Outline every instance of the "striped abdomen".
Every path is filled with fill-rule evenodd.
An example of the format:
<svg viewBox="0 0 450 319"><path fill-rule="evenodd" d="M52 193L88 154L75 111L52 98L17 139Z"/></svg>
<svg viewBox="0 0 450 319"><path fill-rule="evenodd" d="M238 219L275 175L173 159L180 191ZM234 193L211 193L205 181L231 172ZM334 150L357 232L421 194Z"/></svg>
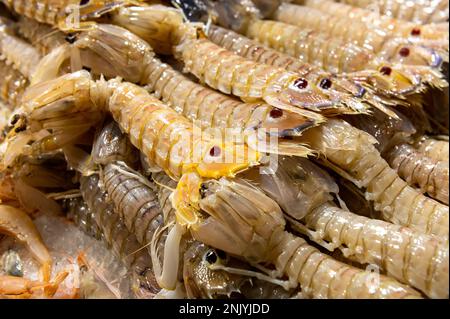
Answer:
<svg viewBox="0 0 450 319"><path fill-rule="evenodd" d="M113 163L105 166L104 171L103 182L116 211L122 218L128 230L135 235L140 244L145 245L151 242L153 236L158 228L163 226L163 217L155 191L149 187L149 184L144 183L145 177L128 167L122 163Z"/></svg>
<svg viewBox="0 0 450 319"><path fill-rule="evenodd" d="M332 247L341 249L345 256L362 264L375 264L388 275L400 281L417 288L432 298L448 298L448 259L448 245L430 236L419 233L407 228L379 220L356 215L348 211L339 208L327 202L315 209L304 218L302 222L309 231L310 238L320 244L322 240L328 242Z"/></svg>
<svg viewBox="0 0 450 319"><path fill-rule="evenodd" d="M386 157L391 167L395 169L399 175L401 177L407 181L410 185L417 186L424 192L428 193L432 197L448 205L449 195L449 164L448 160L446 161L435 160L426 156L414 149L414 147L406 143L404 144L396 145L387 153Z"/></svg>
<svg viewBox="0 0 450 319"><path fill-rule="evenodd" d="M343 121L329 120L325 125L307 131L301 141L308 141L312 147L323 154L328 162L332 165L345 177L354 182L357 186L366 190L366 199L372 201L375 209L381 212L382 219L393 223L411 228L426 234L432 234L447 241L449 232L449 210L447 206L425 196L420 192L412 188L403 180L398 175L381 156L374 145L375 141L370 135L354 128Z"/></svg>
<svg viewBox="0 0 450 319"><path fill-rule="evenodd" d="M362 299L371 298L390 298L394 299L405 298L420 298L420 295L413 289L400 283L393 279L382 275L375 275L371 272L356 268L336 260L307 243L304 239L295 236L285 231L278 242L273 248L273 253L276 257L275 265L278 271L284 271L292 281L298 282L301 288L302 295L308 298L318 298L337 299L348 298L353 299L358 298Z"/></svg>
<svg viewBox="0 0 450 319"><path fill-rule="evenodd" d="M323 36L309 29L304 30L295 26L276 21L262 20L258 20L252 22L247 32L247 36L260 42L274 49L285 53L297 58L306 63L311 63L325 70L335 73L360 71L366 69L369 65L373 57L369 51L351 44L344 45L339 39L331 39Z"/></svg>
<svg viewBox="0 0 450 319"><path fill-rule="evenodd" d="M143 289L152 294L158 293L159 289L152 270L151 259L148 253L137 240L135 235L128 231L123 220L115 210L113 206L108 199L108 194L100 189L99 184L99 175L92 175L91 177L81 177L81 190L83 197L92 213L97 224L102 232L104 237L116 255L121 257L126 265L132 269L134 275L138 282L135 290Z"/></svg>

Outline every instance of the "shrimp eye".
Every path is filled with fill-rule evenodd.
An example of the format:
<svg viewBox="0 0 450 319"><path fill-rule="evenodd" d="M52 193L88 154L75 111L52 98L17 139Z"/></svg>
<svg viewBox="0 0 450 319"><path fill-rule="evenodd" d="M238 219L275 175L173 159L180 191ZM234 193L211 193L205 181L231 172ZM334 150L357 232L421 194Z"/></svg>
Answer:
<svg viewBox="0 0 450 319"><path fill-rule="evenodd" d="M409 56L410 52L409 48L404 47L399 50L399 55L403 57L405 57Z"/></svg>
<svg viewBox="0 0 450 319"><path fill-rule="evenodd" d="M381 73L384 75L389 76L391 74L392 70L391 68L387 66L383 66L380 70L380 74Z"/></svg>
<svg viewBox="0 0 450 319"><path fill-rule="evenodd" d="M202 182L200 189L200 195L202 199L206 197L206 193L208 189L208 187L203 183Z"/></svg>
<svg viewBox="0 0 450 319"><path fill-rule="evenodd" d="M12 125L14 125L18 122L21 117L19 114L15 114L11 120L10 123Z"/></svg>
<svg viewBox="0 0 450 319"><path fill-rule="evenodd" d="M217 255L220 259L225 260L227 258L227 254L224 251L220 250L216 250Z"/></svg>
<svg viewBox="0 0 450 319"><path fill-rule="evenodd" d="M215 146L211 148L209 152L210 156L215 157L216 157L220 156L221 152L221 148L217 146Z"/></svg>
<svg viewBox="0 0 450 319"><path fill-rule="evenodd" d="M305 89L308 85L308 81L306 79L302 78L299 78L295 80L293 84L296 88L301 89Z"/></svg>
<svg viewBox="0 0 450 319"><path fill-rule="evenodd" d="M77 39L75 34L68 34L65 38L65 39L68 43L73 44L76 40Z"/></svg>
<svg viewBox="0 0 450 319"><path fill-rule="evenodd" d="M270 117L275 118L279 118L283 116L283 112L282 110L277 108L273 108L270 112L270 114L269 112Z"/></svg>
<svg viewBox="0 0 450 319"><path fill-rule="evenodd" d="M79 5L82 6L88 4L90 0L80 0L80 1Z"/></svg>
<svg viewBox="0 0 450 319"><path fill-rule="evenodd" d="M205 258L206 262L210 263L208 264L213 264L217 262L218 258L218 257L215 251L214 250L210 250L206 253Z"/></svg>
<svg viewBox="0 0 450 319"><path fill-rule="evenodd" d="M320 81L319 86L323 89L327 90L328 89L332 86L332 81L327 78L325 78Z"/></svg>
<svg viewBox="0 0 450 319"><path fill-rule="evenodd" d="M415 36L419 36L421 34L421 30L418 28L413 28L411 31L411 35Z"/></svg>

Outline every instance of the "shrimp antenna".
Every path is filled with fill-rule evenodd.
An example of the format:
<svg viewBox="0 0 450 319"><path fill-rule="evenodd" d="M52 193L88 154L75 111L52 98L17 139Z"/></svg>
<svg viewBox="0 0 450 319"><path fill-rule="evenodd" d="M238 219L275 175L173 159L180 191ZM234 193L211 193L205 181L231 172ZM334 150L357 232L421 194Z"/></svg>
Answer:
<svg viewBox="0 0 450 319"><path fill-rule="evenodd" d="M60 29L55 28L55 29L42 36L37 38L32 44L34 47L37 43L41 42L46 39L62 31L58 30Z"/></svg>
<svg viewBox="0 0 450 319"><path fill-rule="evenodd" d="M210 27L213 22L213 16L211 12L206 11L206 13L208 17L206 24L203 22L194 22L190 20L183 9L178 1L174 0L170 1L174 7L180 11L183 18L186 22L194 26L201 28L205 34L208 34Z"/></svg>
<svg viewBox="0 0 450 319"><path fill-rule="evenodd" d="M159 181L157 181L153 176L152 178L153 182L160 187L164 188L171 191L172 192L176 191L174 190L176 189L169 187L171 186L166 185Z"/></svg>
<svg viewBox="0 0 450 319"><path fill-rule="evenodd" d="M153 185L146 179L136 173L128 171L122 168L122 167L125 163L121 161L110 165L116 170L122 174L126 176L137 180L148 187L153 190L154 189L154 185Z"/></svg>
<svg viewBox="0 0 450 319"><path fill-rule="evenodd" d="M214 264L207 266L212 270L221 270L234 274L252 277L278 285L282 287L286 290L288 290L292 287L289 281L285 281L270 277L259 272L237 268L230 267L219 265Z"/></svg>

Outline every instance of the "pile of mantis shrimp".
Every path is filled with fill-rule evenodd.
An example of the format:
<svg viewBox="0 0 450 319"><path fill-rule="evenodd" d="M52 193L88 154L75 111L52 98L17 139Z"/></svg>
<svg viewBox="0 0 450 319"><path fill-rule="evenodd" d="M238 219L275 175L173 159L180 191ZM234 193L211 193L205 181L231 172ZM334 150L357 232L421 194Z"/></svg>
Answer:
<svg viewBox="0 0 450 319"><path fill-rule="evenodd" d="M449 115L447 66L449 61L448 0L179 0L173 1L103 0L0 0L0 298L434 298L449 298Z"/></svg>

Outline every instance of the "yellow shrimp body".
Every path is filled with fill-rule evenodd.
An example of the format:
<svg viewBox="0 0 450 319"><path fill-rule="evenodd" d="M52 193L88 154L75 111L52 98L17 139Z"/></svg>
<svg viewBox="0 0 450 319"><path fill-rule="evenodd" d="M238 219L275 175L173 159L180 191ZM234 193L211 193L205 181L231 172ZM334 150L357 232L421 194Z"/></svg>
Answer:
<svg viewBox="0 0 450 319"><path fill-rule="evenodd" d="M242 153L238 153L236 148L231 149L232 145L216 140L207 139L202 143L194 134L194 128L191 122L155 98L148 94L146 90L137 86L124 83L115 89L109 101L109 109L115 119L120 125L123 131L129 134L131 142L147 156L147 158L163 169L168 175L178 179L185 173L191 171L197 172L200 176L208 178L218 178L224 176L232 176L237 172L257 163L260 155L243 146ZM214 162L215 156L225 159L235 159L231 164ZM195 162L193 157L197 151L198 158ZM212 149L217 150L218 155L213 154Z"/></svg>
<svg viewBox="0 0 450 319"><path fill-rule="evenodd" d="M303 29L308 28L312 29L331 38L338 38L342 40L342 46L346 43L351 43L364 48L375 54L376 58L380 60L410 65L419 65L435 67L439 67L442 62L442 58L432 50L411 44L408 40L401 38L383 30L381 30L365 23L357 21L351 24L348 23L348 19L331 14L325 13L317 9L308 7L288 4L284 4L279 7L274 16L276 20L295 25Z"/></svg>
<svg viewBox="0 0 450 319"><path fill-rule="evenodd" d="M8 64L13 64L16 69L26 77L28 78L32 76L35 70L36 65L38 64L41 57L38 51L31 45L13 35L8 32L6 25L0 20L0 48L1 58L5 60Z"/></svg>
<svg viewBox="0 0 450 319"><path fill-rule="evenodd" d="M230 181L221 180L205 187L205 195L200 202L200 207L210 216L196 229L191 230L192 235L197 239L207 244L230 253L240 256L250 261L269 263L275 266L277 275L289 278L290 287L300 286L302 296L306 298L420 298L419 294L411 288L383 275L377 277L379 284L370 285L371 272L356 268L338 261L314 248L303 239L285 231L280 209L277 205L258 190L246 185L238 179Z"/></svg>
<svg viewBox="0 0 450 319"><path fill-rule="evenodd" d="M438 1L430 0L412 0L414 1L406 0L340 0L337 2L345 3L353 6L371 10L375 12L389 17L421 24L445 22L448 20L449 16L448 12L449 6L448 0L436 0Z"/></svg>
<svg viewBox="0 0 450 319"><path fill-rule="evenodd" d="M281 252L275 263L278 269L285 269L286 274L291 278L296 279L299 283L302 289L302 293L305 297L314 298L341 299L345 298L356 299L400 299L421 298L419 294L413 289L407 286L400 284L393 279L382 275L379 276L379 285L375 285L371 288L370 282L373 275L371 272L362 270L348 265L338 261L326 254L321 253L318 249L310 245L303 239L286 232L278 245L273 248L274 253Z"/></svg>
<svg viewBox="0 0 450 319"><path fill-rule="evenodd" d="M66 43L65 37L67 36L63 32L56 30L50 26L22 16L17 24L18 29L18 33L34 46L36 48L37 48L42 55L45 55L55 48Z"/></svg>
<svg viewBox="0 0 450 319"><path fill-rule="evenodd" d="M208 36L213 42L243 57L248 58L257 62L272 65L276 67L284 68L289 71L297 73L309 81L316 83L318 87L328 90L330 95L337 95L342 100L343 104L356 104L360 103L356 98L361 100L370 104L370 99L364 99L365 90L359 85L343 78L339 78L315 66L303 62L288 55L261 45L256 42L249 39L232 31L211 25ZM340 112L347 112L343 108ZM349 92L353 97L348 96Z"/></svg>
<svg viewBox="0 0 450 319"><path fill-rule="evenodd" d="M313 64L332 73L355 72L354 79L358 78L359 73L363 78L365 73L369 72L368 77L373 77L374 81L370 83L381 92L395 92L395 95L408 95L415 92L421 92L424 88L424 82L440 88L445 87L449 84L442 77L442 73L430 67L421 65L407 65L397 64L393 65L388 61L377 58L372 51L337 38L331 38L310 29L303 29L296 26L276 21L266 20L253 20L249 25L246 36L279 51L286 53L304 62Z"/></svg>
<svg viewBox="0 0 450 319"><path fill-rule="evenodd" d="M194 75L209 86L227 94L235 95L246 101L263 100L276 107L301 114L304 108L317 111L336 108L339 104L338 100L334 101L316 89L314 85L301 78L298 74L264 64L250 61L220 47L205 39L187 41L179 47L180 58L185 62L185 69ZM320 118L319 114L316 118Z"/></svg>
<svg viewBox="0 0 450 319"><path fill-rule="evenodd" d="M399 36L411 39L418 39L419 41L434 40L443 40L442 46L448 51L448 44L445 43L448 38L448 32L443 28L433 25L426 25L424 26L407 21L403 21L387 17L380 16L377 14L368 10L359 8L344 4L326 0L305 0L303 5L318 9L321 11L352 20L353 21L359 21L380 28L385 31L390 32Z"/></svg>
<svg viewBox="0 0 450 319"><path fill-rule="evenodd" d="M449 144L448 140L442 140L431 138L424 138L423 140L419 141L418 145L417 150L425 156L435 160L444 161L449 161Z"/></svg>
<svg viewBox="0 0 450 319"><path fill-rule="evenodd" d="M344 177L352 181L358 186L366 188L366 199L374 202L375 209L381 212L381 218L395 224L406 226L426 234L431 234L448 241L449 207L425 196L411 187L403 180L397 174L381 156L374 146L375 140L368 134L358 130L343 121L330 120L325 124L307 131L302 139L309 142L312 148L317 150L323 154L326 162Z"/></svg>
<svg viewBox="0 0 450 319"><path fill-rule="evenodd" d="M0 75L2 79L0 86L0 96L1 100L5 102L11 109L15 108L19 103L26 89L29 85L28 79L22 75L19 71L15 70L11 65L7 65L4 61L0 61Z"/></svg>
<svg viewBox="0 0 450 319"><path fill-rule="evenodd" d="M302 222L308 230L301 229L301 231L309 235L312 240L324 245L328 249L337 247L343 251L345 257L363 264L374 264L380 266L387 275L421 290L431 298L448 298L448 292L448 256L449 252L447 244L427 235L421 234L410 229L379 220L356 215L345 210L337 208L331 203L325 203L306 215ZM429 271L430 267L434 271Z"/></svg>
<svg viewBox="0 0 450 319"><path fill-rule="evenodd" d="M391 166L398 171L399 176L406 180L411 185L417 185L422 191L427 193L432 197L448 205L449 195L448 185L449 175L449 161L444 161L436 160L426 157L421 153L417 151L410 144L401 144L396 146L388 152L387 159Z"/></svg>

